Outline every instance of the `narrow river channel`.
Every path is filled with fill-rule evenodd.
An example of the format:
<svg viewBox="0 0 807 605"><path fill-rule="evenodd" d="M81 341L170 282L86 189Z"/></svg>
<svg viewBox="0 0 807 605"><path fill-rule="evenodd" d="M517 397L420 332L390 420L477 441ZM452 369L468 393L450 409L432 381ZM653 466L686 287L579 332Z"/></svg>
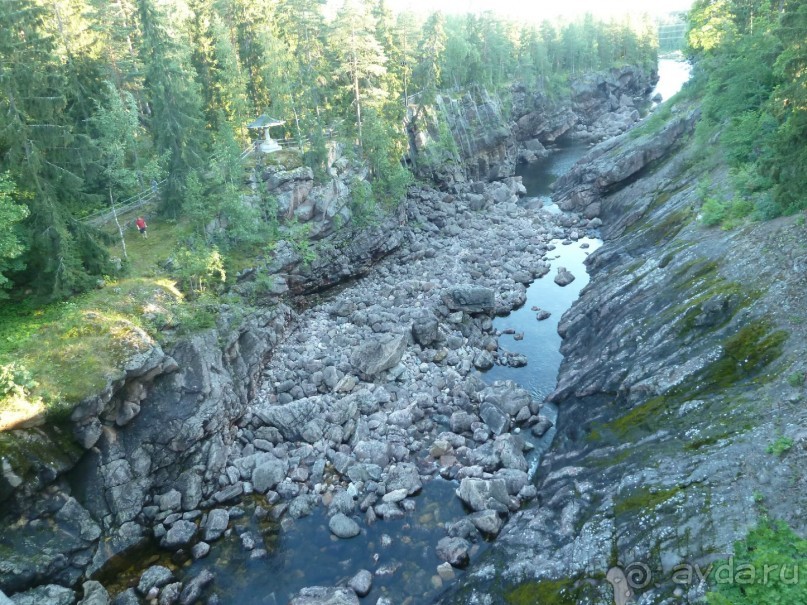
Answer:
<svg viewBox="0 0 807 605"><path fill-rule="evenodd" d="M216 591L220 603L243 605L285 605L302 588L310 586L333 586L343 584L361 570L372 570L372 590L363 602L417 605L435 602L464 571L456 569L438 571L437 542L446 535L446 527L466 519L466 511L454 492L459 483L437 477L427 482L402 519L380 520L366 526L357 537L345 541L330 534L325 506L316 506L312 514L294 521L261 521L254 513L255 503L245 500L243 517L230 511L232 526L226 538L215 545L207 558L187 565L182 575L193 576L205 568L216 568ZM482 375L484 382L511 380L530 392L540 402L554 389L561 361L558 323L588 282L584 261L602 242L595 237L582 237L575 241L554 240L546 257L552 264L552 272L528 286L526 304L504 317L495 318L494 327L501 333L500 348L526 357L528 364L519 368L497 365ZM578 143L560 141L549 158L529 166L520 166L517 172L528 191L524 204L536 213L560 211L551 201L551 183L566 171L589 149ZM520 435L534 447L528 458L531 476L538 465L541 453L550 447L555 431L554 427L538 440L527 431ZM265 542L265 556L255 557L255 551L242 544L245 533ZM576 278L568 286L560 287L552 279L559 266L567 268ZM473 545L470 554L472 564L487 547L486 541ZM678 87L686 80L678 66L661 64L663 78L667 67L679 77ZM548 403L541 412L554 422L558 412ZM537 320L538 309L550 313L544 320Z"/></svg>
<svg viewBox="0 0 807 605"><path fill-rule="evenodd" d="M427 603L436 599L451 583L451 577L442 578L435 572L440 562L435 552L437 541L445 535L445 525L464 519L466 515L461 502L454 494L459 482L436 478L425 483L416 500L416 508L402 519L377 521L352 540L340 540L330 535L325 507L317 507L311 515L286 524L259 526L251 514L234 523L267 539L268 555L266 559L253 560L235 535L218 545L208 558L193 565L207 568L215 557L217 591L224 602L242 605L283 605L303 587L315 585L336 585L363 569L373 570L373 588L366 601L372 603L386 595L394 604ZM527 356L528 364L520 369L497 365L482 376L485 381L513 380L540 400L554 388L561 359L557 326L561 316L568 309L588 280L583 263L587 255L599 246L599 240L587 238L565 244L558 240L548 256L553 268L564 265L577 278L564 289L554 283L550 274L528 286L526 304L509 315L495 319L494 325L503 335L500 341L503 348ZM561 145L548 159L519 170L535 207L550 203L548 196L550 183L587 151L584 145ZM533 438L535 449L530 461L533 468L538 464L537 453L547 449L554 431L550 430L541 440ZM548 319L537 321L534 305L551 313ZM485 549L485 542L474 546L472 560ZM552 418L554 410L546 410Z"/></svg>

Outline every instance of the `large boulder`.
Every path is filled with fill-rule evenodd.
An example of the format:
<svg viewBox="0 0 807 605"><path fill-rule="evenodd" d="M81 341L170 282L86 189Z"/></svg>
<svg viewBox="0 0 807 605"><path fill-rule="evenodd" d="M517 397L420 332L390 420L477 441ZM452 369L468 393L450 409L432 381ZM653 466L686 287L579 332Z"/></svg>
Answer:
<svg viewBox="0 0 807 605"><path fill-rule="evenodd" d="M493 290L485 287L468 284L464 284L455 286L449 289L443 298L446 305L451 311L465 311L471 313L475 313L490 312L494 310L495 304L495 295Z"/></svg>
<svg viewBox="0 0 807 605"><path fill-rule="evenodd" d="M330 530L337 538L346 539L354 537L361 533L360 527L353 519L342 513L338 513L331 517L328 524Z"/></svg>
<svg viewBox="0 0 807 605"><path fill-rule="evenodd" d="M73 590L57 585L46 585L37 587L22 593L17 593L11 597L11 602L15 605L73 605L75 602L75 594Z"/></svg>
<svg viewBox="0 0 807 605"><path fill-rule="evenodd" d="M351 360L352 364L366 377L371 378L397 365L400 361L406 349L407 341L405 335L398 335L388 334L371 340L354 350Z"/></svg>
<svg viewBox="0 0 807 605"><path fill-rule="evenodd" d="M456 492L457 496L470 508L474 511L481 511L489 509L499 512L508 512L510 501L505 482L500 479L493 479L489 480L474 478L464 478Z"/></svg>
<svg viewBox="0 0 807 605"><path fill-rule="evenodd" d="M417 344L426 347L438 340L439 336L439 322L435 317L431 316L417 318L413 321L412 330L413 338Z"/></svg>
<svg viewBox="0 0 807 605"><path fill-rule="evenodd" d="M289 603L289 605L359 605L359 600L355 592L351 588L321 587L309 587L301 590Z"/></svg>
<svg viewBox="0 0 807 605"><path fill-rule="evenodd" d="M554 281L558 286L564 287L572 283L575 279L574 275L564 267L558 267L557 275L555 276Z"/></svg>

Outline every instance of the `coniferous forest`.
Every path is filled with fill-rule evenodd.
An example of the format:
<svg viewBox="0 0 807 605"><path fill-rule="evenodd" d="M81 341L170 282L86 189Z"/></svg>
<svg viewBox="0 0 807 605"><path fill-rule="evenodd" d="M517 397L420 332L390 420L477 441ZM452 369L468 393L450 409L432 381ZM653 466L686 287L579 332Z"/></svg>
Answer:
<svg viewBox="0 0 807 605"><path fill-rule="evenodd" d="M703 98L702 117L698 125L699 142L704 152L710 147L710 141L719 141L720 154L712 159L728 162L737 188L737 197L729 202L707 201L704 211L708 223L730 226L748 217L761 221L807 208L804 186L807 181L807 41L807 4L801 0L700 0L693 5L688 43L690 58L695 62L696 72L691 94Z"/></svg>
<svg viewBox="0 0 807 605"><path fill-rule="evenodd" d="M409 178L400 161L405 149L404 124L407 102L426 105L440 89L460 90L474 83L492 90L516 79L552 87L571 73L614 65L655 61L651 22L598 22L589 16L566 23L516 24L493 15L393 14L382 1L364 2L349 0L331 15L324 3L307 0L54 0L7 0L0 7L0 285L4 293L15 289L43 300L63 298L91 287L100 276L111 274L108 249L113 240L80 219L160 183L160 216L202 226L223 212L228 218L228 232L220 248L266 239L266 222L238 201L244 181L239 155L255 136L244 127L262 113L286 121L272 135L306 141L304 163L321 172L328 135L350 141L373 168L375 197L399 198Z"/></svg>

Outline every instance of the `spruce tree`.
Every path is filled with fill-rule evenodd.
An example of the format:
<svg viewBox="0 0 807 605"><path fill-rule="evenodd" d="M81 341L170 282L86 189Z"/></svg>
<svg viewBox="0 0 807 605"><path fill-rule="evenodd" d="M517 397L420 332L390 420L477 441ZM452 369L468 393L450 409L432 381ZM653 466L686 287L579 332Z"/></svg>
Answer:
<svg viewBox="0 0 807 605"><path fill-rule="evenodd" d="M16 184L17 198L27 204L29 212L23 227L26 251L22 258L26 268L23 273L11 275L16 282L27 284L39 294L50 297L62 297L88 287L92 282L91 275L101 274L105 268L106 254L90 230L73 218L91 203L84 191L83 172L88 151L85 137L77 137L68 111L81 93L71 87L57 53L56 41L48 28L53 16L48 6L29 0L8 0L0 4L0 55L3 59L0 63L0 171L7 172Z"/></svg>
<svg viewBox="0 0 807 605"><path fill-rule="evenodd" d="M137 0L142 33L141 50L142 61L145 67L145 86L149 103L149 125L157 154L167 154L167 183L164 189L163 208L168 215L177 216L180 211L185 180L189 172L203 162L204 133L202 127L202 105L198 85L195 80L179 24L172 24L167 16L158 8L153 0Z"/></svg>

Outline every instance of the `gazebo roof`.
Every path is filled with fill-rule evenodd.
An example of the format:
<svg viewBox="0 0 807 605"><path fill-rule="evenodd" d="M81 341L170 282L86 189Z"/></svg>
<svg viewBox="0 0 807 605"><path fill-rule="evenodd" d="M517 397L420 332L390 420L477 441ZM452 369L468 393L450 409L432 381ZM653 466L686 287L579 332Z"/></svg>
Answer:
<svg viewBox="0 0 807 605"><path fill-rule="evenodd" d="M262 128L274 126L279 126L285 124L285 121L274 118L265 114L263 114L246 126L251 129L255 128Z"/></svg>

